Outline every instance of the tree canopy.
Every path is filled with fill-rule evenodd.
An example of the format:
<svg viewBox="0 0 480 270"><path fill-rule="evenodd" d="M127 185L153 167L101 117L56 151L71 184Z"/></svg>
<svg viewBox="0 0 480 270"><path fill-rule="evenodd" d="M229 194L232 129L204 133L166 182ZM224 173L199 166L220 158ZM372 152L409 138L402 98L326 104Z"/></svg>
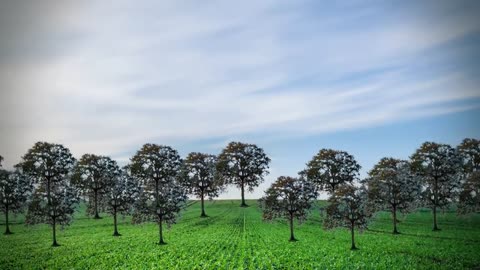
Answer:
<svg viewBox="0 0 480 270"><path fill-rule="evenodd" d="M168 146L152 144L145 144L131 159L130 171L133 176L140 180L139 186L141 191L138 199L135 204L135 211L132 220L133 223L139 223L150 220L156 221L159 226L159 244L165 244L163 237L163 222L169 226L175 223L177 215L184 206L187 199L186 190L178 183L177 178L182 162L177 151Z"/></svg>
<svg viewBox="0 0 480 270"><path fill-rule="evenodd" d="M28 208L26 219L26 224L46 223L52 225L53 237L53 246L58 246L56 239L56 225L59 224L63 226L70 224L76 205L79 201L79 190L71 184L70 173L75 163L75 159L67 148L59 144L55 144L44 142L38 142L22 157L22 162L18 165L26 175L33 180L35 187Z"/></svg>
<svg viewBox="0 0 480 270"><path fill-rule="evenodd" d="M105 206L104 195L107 189L114 185L115 180L118 176L120 170L116 162L109 157L105 156L100 156L92 154L84 154L77 163L74 169L72 181L89 199L87 205L87 214L94 217L96 219L100 219L99 210L105 210Z"/></svg>
<svg viewBox="0 0 480 270"><path fill-rule="evenodd" d="M0 209L5 215L5 219L6 229L4 234L11 234L9 226L9 213L18 213L23 211L28 198L32 194L30 194L33 187L29 177L21 173L18 169L14 171L8 171L0 168Z"/></svg>
<svg viewBox="0 0 480 270"><path fill-rule="evenodd" d="M367 228L368 222L372 214L371 208L369 205L368 196L364 187L358 187L349 184L340 186L335 192L335 196L332 196L329 200L329 204L327 208L327 214L324 222L324 226L326 229L330 229L338 227L346 227L350 229L351 233L351 249L353 250L357 249L355 242L354 232L356 227L360 230Z"/></svg>
<svg viewBox="0 0 480 270"><path fill-rule="evenodd" d="M322 149L307 163L307 167L304 172L309 180L317 184L321 191L325 191L332 195L334 195L337 188L342 185L351 183L358 177L361 166L358 164L353 156L344 151L341 151L329 149Z"/></svg>
<svg viewBox="0 0 480 270"><path fill-rule="evenodd" d="M257 187L264 181L264 177L268 174L270 159L265 153L263 149L253 144L249 144L238 142L230 142L222 151L218 157L217 170L219 176L223 182L236 185L237 187L241 189L241 198L242 200L241 207L247 207L245 200L245 188L252 192L256 186Z"/></svg>
<svg viewBox="0 0 480 270"><path fill-rule="evenodd" d="M114 231L113 236L122 236L118 231L117 222L117 218L118 214L124 215L131 214L133 210L133 206L135 202L140 196L140 189L138 181L132 176L129 174L128 167L124 167L126 168L121 169L117 175L113 179L113 185L109 185L105 190L105 192L107 211L114 217Z"/></svg>
<svg viewBox="0 0 480 270"><path fill-rule="evenodd" d="M466 138L456 147L459 153L462 161L463 168L465 172L469 173L480 170L480 140L475 139L471 138Z"/></svg>
<svg viewBox="0 0 480 270"><path fill-rule="evenodd" d="M207 197L211 199L218 196L220 192L224 189L224 185L220 178L216 177L216 167L217 159L215 155L193 152L188 154L182 166L179 178L182 185L187 189L188 193L201 199L201 217L206 217L204 206L204 198Z"/></svg>
<svg viewBox="0 0 480 270"><path fill-rule="evenodd" d="M412 168L421 178L424 188L423 197L425 202L433 211L434 220L433 231L439 230L437 223L437 208L442 208L448 206L454 199L460 184L460 174L461 160L456 150L447 144L440 144L432 142L424 142L411 157Z"/></svg>
<svg viewBox="0 0 480 270"><path fill-rule="evenodd" d="M297 178L285 176L281 176L265 191L265 195L259 200L260 206L263 212L263 220L272 220L276 218L285 218L289 221L290 227L290 241L297 241L294 235L293 221L296 219L300 222L302 222L306 219L313 204L317 196L316 188L308 181L303 178Z"/></svg>
<svg viewBox="0 0 480 270"><path fill-rule="evenodd" d="M413 210L418 205L418 201L421 191L420 179L411 170L409 162L392 158L382 158L373 168L369 173L369 177L363 182L367 185L369 199L373 202L378 210L387 210L392 213L393 227L393 233L398 235L397 222L397 211L407 213Z"/></svg>

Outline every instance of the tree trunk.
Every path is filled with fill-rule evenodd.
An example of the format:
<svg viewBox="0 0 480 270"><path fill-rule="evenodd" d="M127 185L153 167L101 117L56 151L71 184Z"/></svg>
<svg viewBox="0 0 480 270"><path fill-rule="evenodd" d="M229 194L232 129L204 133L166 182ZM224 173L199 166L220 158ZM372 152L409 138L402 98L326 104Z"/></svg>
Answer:
<svg viewBox="0 0 480 270"><path fill-rule="evenodd" d="M351 241L352 245L351 246L351 250L357 250L356 245L355 247L354 231L354 226L355 224L353 220L351 223Z"/></svg>
<svg viewBox="0 0 480 270"><path fill-rule="evenodd" d="M294 234L294 229L293 218L293 214L290 214L290 220L289 218L290 224L290 240L288 241L297 241L297 239L295 239Z"/></svg>
<svg viewBox="0 0 480 270"><path fill-rule="evenodd" d="M204 209L204 193L202 190L201 195L201 216L199 217L207 217L207 216Z"/></svg>
<svg viewBox="0 0 480 270"><path fill-rule="evenodd" d="M433 214L434 222L433 231L439 231L440 229L438 228L437 221L437 216L436 205L434 205L433 208Z"/></svg>
<svg viewBox="0 0 480 270"><path fill-rule="evenodd" d="M240 207L247 207L249 206L245 203L244 192L244 183L242 180L241 191L241 196L242 202Z"/></svg>
<svg viewBox="0 0 480 270"><path fill-rule="evenodd" d="M95 214L94 219L101 219L101 218L98 213L97 197L97 192L99 191L95 190L94 191L94 208Z"/></svg>
<svg viewBox="0 0 480 270"><path fill-rule="evenodd" d="M163 236L163 231L162 224L163 222L161 216L159 216L159 243L157 244L161 245L165 245L166 243L165 241L164 243Z"/></svg>
<svg viewBox="0 0 480 270"><path fill-rule="evenodd" d="M9 211L8 206L7 204L5 210L6 227L6 230L4 234L7 235L13 234L12 233L9 228L9 220L8 215Z"/></svg>
<svg viewBox="0 0 480 270"><path fill-rule="evenodd" d="M433 231L439 231L440 229L438 228L437 221L437 213L436 209L438 204L438 182L436 177L434 180L434 197L433 214L434 222Z"/></svg>
<svg viewBox="0 0 480 270"><path fill-rule="evenodd" d="M56 238L56 218L53 218L53 222L52 226L53 230L53 240L52 247L56 247L61 246L57 243Z"/></svg>
<svg viewBox="0 0 480 270"><path fill-rule="evenodd" d="M393 225L394 227L393 234L399 234L399 231L397 229L397 213L396 215L397 211L396 206L395 204L393 207Z"/></svg>
<svg viewBox="0 0 480 270"><path fill-rule="evenodd" d="M113 236L121 236L121 234L119 234L117 227L117 216L116 207L113 208L114 212L113 214L114 220L114 231Z"/></svg>

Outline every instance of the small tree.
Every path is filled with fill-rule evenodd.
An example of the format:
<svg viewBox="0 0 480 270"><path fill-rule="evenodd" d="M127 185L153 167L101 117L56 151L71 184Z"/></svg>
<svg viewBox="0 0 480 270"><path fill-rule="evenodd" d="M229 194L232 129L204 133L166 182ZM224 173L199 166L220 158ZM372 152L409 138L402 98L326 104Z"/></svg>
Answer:
<svg viewBox="0 0 480 270"><path fill-rule="evenodd" d="M294 236L294 228L293 222L295 218L301 223L306 219L313 204L317 196L317 193L314 186L303 178L297 178L281 176L265 192L265 196L259 200L260 206L263 212L263 220L272 220L276 218L284 218L289 221L290 229L290 241L298 241Z"/></svg>
<svg viewBox="0 0 480 270"><path fill-rule="evenodd" d="M5 235L12 234L9 228L9 213L17 213L22 212L26 203L28 196L31 192L32 187L30 179L23 174L18 170L11 172L6 170L0 169L0 200L1 210L5 215L6 226Z"/></svg>
<svg viewBox="0 0 480 270"><path fill-rule="evenodd" d="M465 214L475 212L480 212L480 171L474 171L468 175L466 180L463 185L460 193L458 206L457 210L459 214Z"/></svg>
<svg viewBox="0 0 480 270"><path fill-rule="evenodd" d="M351 233L351 250L356 250L357 248L355 244L355 228L358 228L360 231L366 228L368 221L372 214L370 210L371 208L368 204L367 193L364 188L358 188L352 185L341 185L335 192L335 196L332 196L329 200L329 205L326 210L327 213L324 222L324 226L326 229L330 229L338 227L346 227L350 229Z"/></svg>
<svg viewBox="0 0 480 270"><path fill-rule="evenodd" d="M423 193L423 197L428 206L432 207L433 213L433 230L436 231L440 230L437 224L437 208L443 208L448 206L454 199L460 183L460 171L461 161L455 149L448 145L431 142L424 142L421 146L411 157L412 169L422 177L422 181L425 189Z"/></svg>
<svg viewBox="0 0 480 270"><path fill-rule="evenodd" d="M457 148L462 160L463 178L465 181L463 182L459 198L458 208L457 209L459 214L466 214L472 212L480 211L480 140L469 138L465 138Z"/></svg>
<svg viewBox="0 0 480 270"><path fill-rule="evenodd" d="M122 170L120 170L114 179L113 185L109 185L105 190L105 194L107 199L107 208L110 213L114 219L114 231L113 236L122 236L118 231L117 224L117 214L125 215L130 213L135 202L139 198L140 192L138 182L130 175L128 171L128 166Z"/></svg>
<svg viewBox="0 0 480 270"><path fill-rule="evenodd" d="M264 177L269 173L268 171L270 160L262 149L253 144L247 144L239 142L230 142L222 151L218 158L217 169L218 174L222 181L229 184L233 184L241 189L241 198L242 200L241 207L249 207L245 202L245 188L251 191L261 183L264 181Z"/></svg>
<svg viewBox="0 0 480 270"><path fill-rule="evenodd" d="M186 191L182 186L178 184L176 179L182 163L177 151L168 146L164 146L153 144L145 144L131 159L130 170L133 176L140 180L141 195L135 204L135 211L132 220L133 223L141 223L149 220L153 220L157 222L159 226L159 244L166 244L163 239L163 230L162 226L164 222L169 226L175 223L178 212L183 208L187 198Z"/></svg>
<svg viewBox="0 0 480 270"><path fill-rule="evenodd" d="M102 219L99 215L99 210L105 210L104 193L114 184L114 180L117 176L119 169L117 163L109 157L105 156L99 156L91 154L84 154L76 165L74 169L73 179L76 186L89 198L87 206L87 215L94 216L95 219Z"/></svg>
<svg viewBox="0 0 480 270"><path fill-rule="evenodd" d="M195 195L201 199L201 217L207 217L204 208L204 199L206 195L211 199L218 196L223 187L223 185L220 180L216 176L216 164L217 160L216 156L207 154L193 152L189 154L184 161L179 179L184 187L185 186L189 194Z"/></svg>
<svg viewBox="0 0 480 270"><path fill-rule="evenodd" d="M365 180L368 190L369 199L375 203L377 209L390 211L392 215L393 225L393 234L398 234L397 223L397 211L400 211L405 214L411 211L417 206L417 202L420 195L421 189L420 179L411 171L410 164L406 161L390 158L382 158L369 173L370 177Z"/></svg>
<svg viewBox="0 0 480 270"><path fill-rule="evenodd" d="M462 163L465 174L471 173L475 171L480 171L480 140L475 139L471 138L465 138L460 145L457 146L457 149L462 159Z"/></svg>
<svg viewBox="0 0 480 270"><path fill-rule="evenodd" d="M31 224L46 223L52 225L53 235L53 242L52 246L59 246L56 240L56 225L59 224L63 226L70 224L75 210L75 207L79 200L79 192L70 182L70 173L74 165L75 160L68 149L59 144L54 144L43 142L38 142L22 157L23 161L18 165L26 175L34 181L35 188L30 202L28 208L26 219L26 224Z"/></svg>
<svg viewBox="0 0 480 270"><path fill-rule="evenodd" d="M308 179L318 185L320 190L327 192L331 195L335 194L337 188L343 185L351 183L358 177L361 166L356 161L353 156L346 152L329 149L321 149L312 159L311 161L307 163L307 167L304 171Z"/></svg>

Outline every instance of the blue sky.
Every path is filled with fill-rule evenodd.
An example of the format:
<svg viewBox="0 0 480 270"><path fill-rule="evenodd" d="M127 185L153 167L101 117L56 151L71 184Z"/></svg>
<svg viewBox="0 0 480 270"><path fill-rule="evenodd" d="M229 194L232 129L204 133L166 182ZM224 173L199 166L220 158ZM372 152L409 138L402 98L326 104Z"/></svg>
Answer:
<svg viewBox="0 0 480 270"><path fill-rule="evenodd" d="M334 4L328 1L41 1L1 1L0 9L0 154L4 156L6 166L11 167L38 140L63 143L78 157L85 153L108 154L123 164L145 143L167 144L176 148L184 156L193 150L217 154L231 139L259 144L272 157L271 172L265 183L246 198L256 198L279 175L295 175L320 148L331 148L344 150L354 155L363 168L362 176L383 156L406 158L424 141L436 141L456 145L465 137L480 137L477 116L480 110L479 69L480 24L477 18L480 8L479 1L346 1ZM222 198L237 198L238 192L231 188Z"/></svg>

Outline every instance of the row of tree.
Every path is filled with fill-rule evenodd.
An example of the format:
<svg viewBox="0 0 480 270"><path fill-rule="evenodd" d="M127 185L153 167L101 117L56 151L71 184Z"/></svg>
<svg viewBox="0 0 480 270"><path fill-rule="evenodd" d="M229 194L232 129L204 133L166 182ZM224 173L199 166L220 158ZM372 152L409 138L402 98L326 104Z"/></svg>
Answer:
<svg viewBox="0 0 480 270"><path fill-rule="evenodd" d="M300 223L306 219L320 191L326 192L330 195L323 224L326 229L342 226L351 229L352 249L356 249L354 238L355 228L365 229L371 216L380 210L392 212L393 233L398 234L398 213L407 213L419 207L431 207L433 215L433 230L438 232L437 215L438 209L444 209L455 202L459 214L480 211L480 140L467 138L455 148L445 144L425 142L413 153L408 161L391 158L382 158L369 172L365 179L359 179L360 166L348 152L325 149L320 150L300 173L298 178L280 176L265 193L264 197L260 199L264 219L269 220L280 217L288 219L290 226L290 240L295 241L293 226L293 220L298 219Z"/></svg>
<svg viewBox="0 0 480 270"><path fill-rule="evenodd" d="M250 190L259 185L267 173L270 160L261 148L251 144L232 142L218 156L200 153L191 153L183 160L175 149L168 146L152 144L146 144L131 158L131 162L122 168L111 157L85 154L77 161L63 145L44 142L37 142L22 158L21 162L14 166L14 171L0 170L0 186L1 206L6 218L6 234L10 234L8 217L10 213L17 213L27 208L26 217L26 224L48 223L52 228L53 246L58 246L56 235L57 225L65 226L71 223L73 215L82 196L87 203L87 214L97 219L101 218L98 213L108 211L114 218L114 236L120 236L117 227L117 215L132 214L132 223L155 221L159 227L159 244L165 244L163 237L163 224L169 226L175 223L180 212L185 207L188 193L201 199L201 217L206 217L204 206L204 198L215 198L229 184L233 184L241 188L242 200L241 207L246 207L244 196L245 189Z"/></svg>
<svg viewBox="0 0 480 270"><path fill-rule="evenodd" d="M77 161L66 147L58 144L38 142L24 155L13 171L0 170L0 188L1 204L6 220L6 234L10 234L8 218L10 213L18 213L27 207L26 224L46 223L52 226L53 246L57 246L56 235L56 225L65 226L69 224L81 197L87 202L87 214L99 220L99 212L108 212L113 216L114 236L120 235L117 229L117 215L132 214L132 223L155 221L159 227L159 244L164 244L162 225L170 226L175 223L180 212L185 207L188 194L201 198L201 217L206 217L203 199L216 197L230 184L236 185L241 191L242 207L247 207L245 200L245 190L251 191L260 184L268 173L270 160L263 150L255 145L236 142L229 143L218 156L193 152L182 160L176 150L166 145L145 144L131 159L129 164L121 168L110 157L85 154ZM437 210L448 206L453 202L457 203L459 213L477 212L480 208L480 140L466 138L456 149L448 145L426 142L407 161L384 157L369 173L367 178L359 180L360 166L348 152L326 149L320 150L300 173L298 177L279 177L259 200L264 219L286 218L290 223L291 241L295 241L293 226L294 219L305 221L321 190L330 195L323 226L328 229L343 226L350 228L352 236L352 249L355 249L353 230L366 228L369 219L376 211L385 210L392 212L393 233L399 233L397 227L397 213L407 213L418 207L427 206L433 209L434 230L438 230L437 219Z"/></svg>

